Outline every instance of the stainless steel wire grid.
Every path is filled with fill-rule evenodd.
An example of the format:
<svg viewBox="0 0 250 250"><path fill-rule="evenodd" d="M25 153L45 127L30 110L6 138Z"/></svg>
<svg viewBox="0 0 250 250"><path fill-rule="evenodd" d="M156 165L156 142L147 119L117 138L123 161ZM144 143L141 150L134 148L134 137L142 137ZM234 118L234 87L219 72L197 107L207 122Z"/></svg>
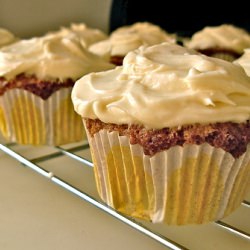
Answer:
<svg viewBox="0 0 250 250"><path fill-rule="evenodd" d="M84 142L76 146L75 145L64 148L64 146L53 147L53 150L47 152L40 156L36 158L31 159L24 156L15 149L16 144L0 144L0 150L12 157L22 164L19 165L24 165L28 167L39 174L47 178L54 183L67 190L73 194L79 197L86 202L90 203L94 206L98 208L122 222L164 245L168 249L178 250L181 249L191 249L186 246L181 244L175 240L174 240L169 237L158 232L152 228L138 220L125 216L119 213L94 197L85 192L78 189L78 188L64 180L60 176L56 176L54 173L43 168L41 163L47 161L64 156L68 157L73 161L80 162L83 168L86 167L93 167L93 163L88 159L82 156L78 153L84 150L89 150L88 142ZM247 231L230 224L223 221L218 221L210 224L212 224L220 230L224 230L226 233L231 234L242 239L242 241L245 241L249 243L249 250L250 248L250 232ZM242 207L246 208L250 213L250 201L244 200L241 205ZM249 217L244 218L244 219L250 223Z"/></svg>

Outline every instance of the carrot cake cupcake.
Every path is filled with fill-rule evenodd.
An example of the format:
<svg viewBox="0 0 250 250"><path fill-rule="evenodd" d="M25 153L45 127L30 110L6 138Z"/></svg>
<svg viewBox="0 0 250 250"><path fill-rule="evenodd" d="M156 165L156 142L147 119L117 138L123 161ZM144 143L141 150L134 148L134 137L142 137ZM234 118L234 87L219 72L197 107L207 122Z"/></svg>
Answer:
<svg viewBox="0 0 250 250"><path fill-rule="evenodd" d="M159 45L143 47L128 53L124 59L123 66L104 72L88 74L77 81L72 92L72 100L76 111L82 118L86 128L91 149L98 191L102 199L110 206L125 214L154 222L180 225L205 223L223 218L233 212L240 204L249 188L250 169L250 79L241 67L226 61L206 56L173 44L164 43Z"/></svg>
<svg viewBox="0 0 250 250"><path fill-rule="evenodd" d="M16 142L21 144L44 145L58 145L83 140L84 136L81 119L75 114L70 97L72 88L76 80L87 73L114 68L113 65L109 64L93 54L87 51L82 45L80 41L70 36L61 36L56 34L47 36L18 41L12 45L6 46L0 50L0 128L7 141Z"/></svg>

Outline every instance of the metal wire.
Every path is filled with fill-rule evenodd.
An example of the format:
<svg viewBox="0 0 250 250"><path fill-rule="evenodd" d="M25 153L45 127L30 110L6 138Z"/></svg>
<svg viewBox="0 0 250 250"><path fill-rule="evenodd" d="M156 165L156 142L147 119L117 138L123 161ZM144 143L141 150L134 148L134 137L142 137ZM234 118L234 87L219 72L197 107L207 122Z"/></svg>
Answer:
<svg viewBox="0 0 250 250"><path fill-rule="evenodd" d="M244 200L242 203L243 206L250 208L250 202Z"/></svg>
<svg viewBox="0 0 250 250"><path fill-rule="evenodd" d="M120 214L113 209L106 205L98 201L89 195L77 189L53 174L52 172L47 171L41 167L34 163L7 147L0 143L0 150L4 151L4 152L17 160L21 163L25 165L55 183L69 191L86 201L98 208L104 211L117 219L134 228L160 243L172 250L186 250L188 249L169 239L164 236L157 233L153 232L149 229L143 225L138 223L139 222L134 221L130 218ZM55 157L56 153L55 154L51 154L39 159L42 161L45 159L50 159ZM71 156L71 153L66 152L65 150L60 148L61 151L67 155ZM37 159L32 161L38 161L38 157Z"/></svg>
<svg viewBox="0 0 250 250"><path fill-rule="evenodd" d="M74 147L69 149L65 149L62 147L55 147L59 152L52 153L36 158L32 159L28 159L19 154L10 148L16 144L7 144L9 145L0 144L0 150L1 150L21 163L27 166L38 173L49 179L53 182L69 191L98 208L114 217L119 220L134 228L155 240L162 244L170 249L176 250L183 249L188 249L169 239L164 236L152 231L148 228L134 220L119 213L105 204L98 201L86 193L79 190L58 177L51 172L47 171L40 166L35 163L37 163L49 160L60 156L65 155L84 164L86 166L93 167L93 163L87 159L79 156L75 154L75 152L89 148L87 144L82 146ZM238 236L250 241L250 234L232 226L221 221L216 221L214 224L223 229ZM243 206L250 208L250 202L245 200L242 203Z"/></svg>
<svg viewBox="0 0 250 250"><path fill-rule="evenodd" d="M250 234L247 233L241 230L236 228L221 221L217 221L216 223L217 225L231 233L236 234L236 235L248 240L250 240Z"/></svg>

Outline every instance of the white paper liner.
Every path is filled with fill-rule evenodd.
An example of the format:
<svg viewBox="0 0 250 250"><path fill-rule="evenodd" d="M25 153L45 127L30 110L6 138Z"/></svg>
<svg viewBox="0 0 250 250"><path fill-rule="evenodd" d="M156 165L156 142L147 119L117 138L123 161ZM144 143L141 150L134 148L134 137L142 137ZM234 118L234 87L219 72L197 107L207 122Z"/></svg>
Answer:
<svg viewBox="0 0 250 250"><path fill-rule="evenodd" d="M138 145L131 145L127 136L119 136L117 132L110 133L105 130L102 130L89 139L95 168L96 179L98 190L102 199L109 205L122 212L132 216L150 220L156 223L163 222L169 224L200 224L218 220L229 214L239 206L249 188L250 170L250 145L247 152L237 159L235 159L228 153L221 149L215 148L207 144L176 146L162 152L156 154L152 157L144 155L142 147Z"/></svg>
<svg viewBox="0 0 250 250"><path fill-rule="evenodd" d="M20 89L13 89L6 92L0 98L0 105L1 111L0 122L5 124L2 128L2 133L8 141L24 144L43 145L59 145L82 140L84 137L84 128L80 117L74 112L72 103L70 97L72 88L63 88L53 93L46 101L39 97L28 91Z"/></svg>

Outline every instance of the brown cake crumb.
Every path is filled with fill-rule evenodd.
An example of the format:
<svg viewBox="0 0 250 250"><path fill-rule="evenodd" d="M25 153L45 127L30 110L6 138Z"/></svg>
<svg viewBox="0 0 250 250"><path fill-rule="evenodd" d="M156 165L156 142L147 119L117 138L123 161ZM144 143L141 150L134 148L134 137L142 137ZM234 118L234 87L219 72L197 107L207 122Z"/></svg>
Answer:
<svg viewBox="0 0 250 250"><path fill-rule="evenodd" d="M237 158L246 152L247 146L250 142L250 122L248 121L244 123L236 123L230 122L218 123L203 125L202 124L188 125L176 128L151 129L147 129L139 125L120 125L109 123L104 123L97 119L86 119L86 127L91 136L103 129L110 131L108 132L117 131L121 135L128 136L131 144L138 144L142 146L145 154L146 155L152 156L158 152L169 149L170 147L178 145L182 146L185 144L195 144L199 145L203 143L207 143L216 148L221 148L227 152L231 153L233 157Z"/></svg>
<svg viewBox="0 0 250 250"><path fill-rule="evenodd" d="M111 56L110 60L110 64L111 63L117 66L121 66L123 63L124 56Z"/></svg>
<svg viewBox="0 0 250 250"><path fill-rule="evenodd" d="M0 77L0 95L2 95L8 90L17 88L19 89L23 89L29 91L45 100L49 98L54 92L61 88L70 87L74 86L74 82L72 79L68 79L62 82L58 80L48 81L50 80L41 80L36 77L36 76L32 75L28 76L24 74L19 74L21 75L16 76L16 78L10 80L6 80L4 77Z"/></svg>

